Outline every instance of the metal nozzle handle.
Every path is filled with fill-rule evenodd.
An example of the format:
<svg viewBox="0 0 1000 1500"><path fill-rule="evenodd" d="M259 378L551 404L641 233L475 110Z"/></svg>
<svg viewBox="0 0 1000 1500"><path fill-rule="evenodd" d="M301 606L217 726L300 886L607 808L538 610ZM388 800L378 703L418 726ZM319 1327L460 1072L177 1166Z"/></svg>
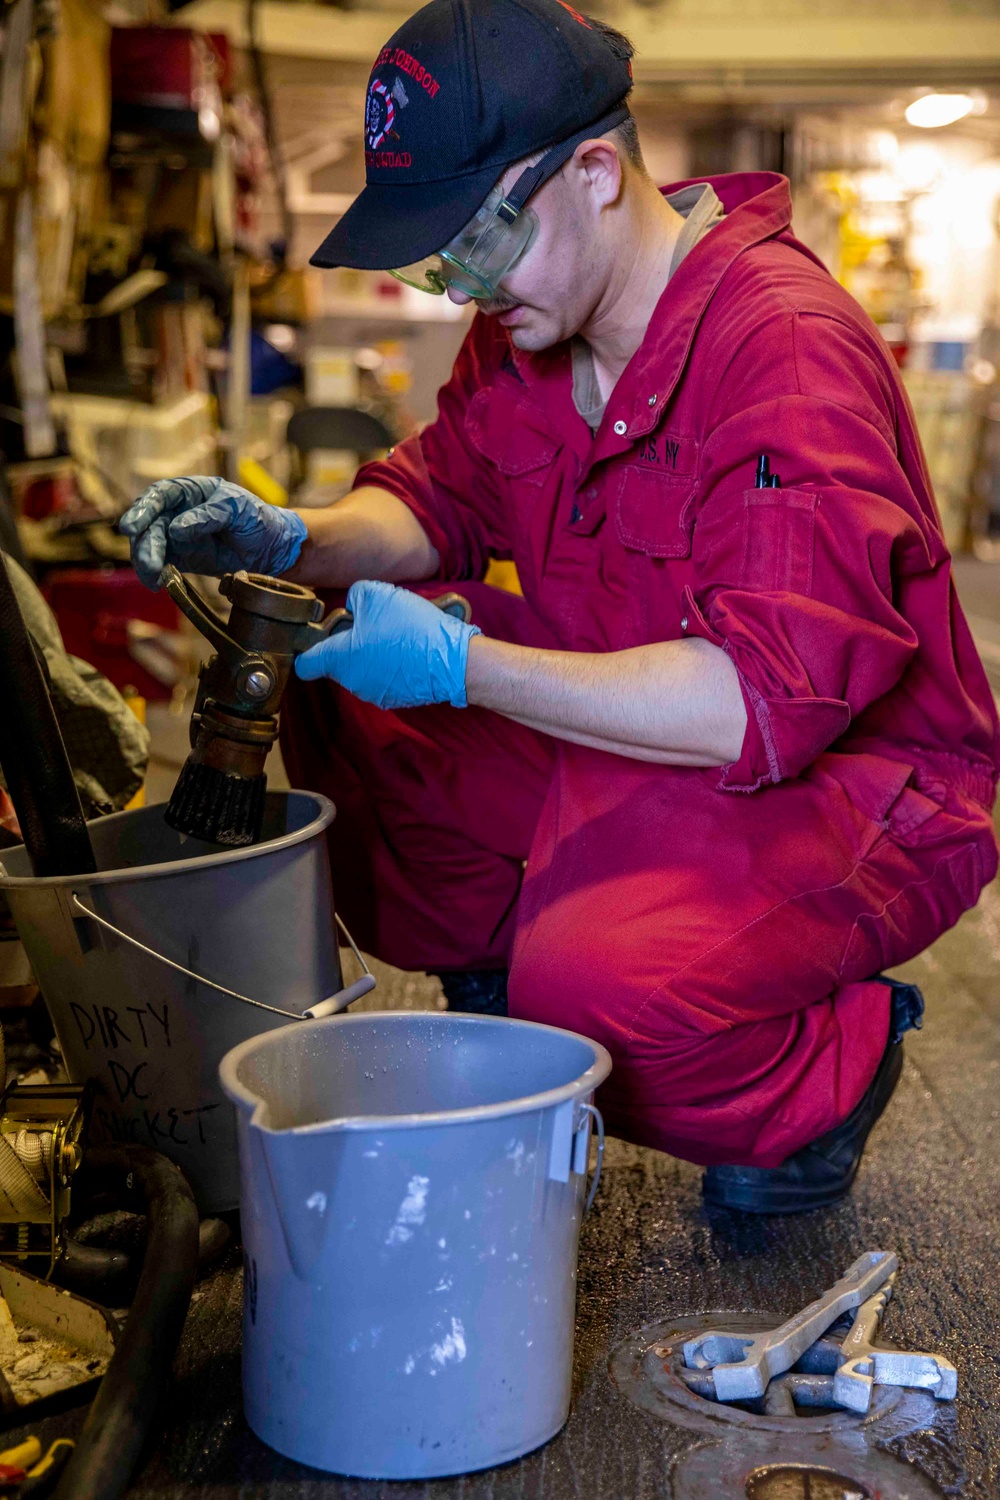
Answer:
<svg viewBox="0 0 1000 1500"><path fill-rule="evenodd" d="M467 624L471 623L472 611L469 601L458 592L449 592L430 601L439 609ZM353 625L353 614L345 608L339 608L326 617L318 628L322 639L351 629Z"/></svg>
<svg viewBox="0 0 1000 1500"><path fill-rule="evenodd" d="M168 564L163 573L164 587L169 596L195 627L216 649L226 655L241 656L244 650L227 632L223 623L210 607L206 601L175 566Z"/></svg>

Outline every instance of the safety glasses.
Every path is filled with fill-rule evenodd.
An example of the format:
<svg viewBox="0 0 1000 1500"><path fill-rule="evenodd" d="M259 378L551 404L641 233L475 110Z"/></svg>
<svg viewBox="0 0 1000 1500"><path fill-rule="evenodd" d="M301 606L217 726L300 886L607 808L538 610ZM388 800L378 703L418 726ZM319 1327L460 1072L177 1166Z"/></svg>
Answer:
<svg viewBox="0 0 1000 1500"><path fill-rule="evenodd" d="M496 297L502 278L510 272L529 248L537 233L538 219L530 208L511 211L501 186L497 185L471 220L441 251L413 265L390 271L394 277L423 291L441 296L450 286L476 300L489 300Z"/></svg>
<svg viewBox="0 0 1000 1500"><path fill-rule="evenodd" d="M425 292L441 296L451 287L480 302L497 298L502 280L530 249L538 230L538 216L526 206L530 197L563 166L583 139L603 134L628 117L628 108L621 105L546 152L536 165L524 169L506 195L500 183L495 186L468 224L440 251L416 263L389 272L398 279Z"/></svg>

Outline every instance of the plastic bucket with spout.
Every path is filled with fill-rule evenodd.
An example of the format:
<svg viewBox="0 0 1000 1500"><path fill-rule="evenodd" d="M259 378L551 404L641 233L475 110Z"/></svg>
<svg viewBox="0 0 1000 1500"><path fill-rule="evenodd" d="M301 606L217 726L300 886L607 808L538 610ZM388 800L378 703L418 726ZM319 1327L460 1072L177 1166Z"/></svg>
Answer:
<svg viewBox="0 0 1000 1500"><path fill-rule="evenodd" d="M239 1115L242 1227L245 1250L243 1377L246 1416L256 1434L284 1455L321 1469L367 1478L426 1479L495 1466L541 1446L561 1428L569 1412L578 1238L584 1203L593 1092L610 1071L611 1059L600 1045L574 1033L526 1022L450 1014L389 1012L309 1022L245 1042L224 1057L219 1076Z"/></svg>
<svg viewBox="0 0 1000 1500"><path fill-rule="evenodd" d="M172 1157L186 1172L203 1213L235 1208L239 1191L235 1120L218 1082L219 1059L239 1041L286 1024L341 988L341 974L325 831L334 817L334 806L321 795L294 791L268 794L262 841L230 851L177 833L165 824L161 805L115 814L88 823L98 865L97 874L35 878L23 845L0 852L0 885L50 1012L71 1080L96 1085L90 1139L148 1144Z"/></svg>

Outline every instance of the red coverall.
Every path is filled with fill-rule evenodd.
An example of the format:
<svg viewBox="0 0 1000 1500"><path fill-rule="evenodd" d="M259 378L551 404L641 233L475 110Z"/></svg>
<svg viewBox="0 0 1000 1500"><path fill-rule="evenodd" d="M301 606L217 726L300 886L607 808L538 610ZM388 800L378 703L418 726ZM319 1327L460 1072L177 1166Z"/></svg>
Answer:
<svg viewBox="0 0 1000 1500"><path fill-rule="evenodd" d="M573 408L568 345L536 355L516 351L497 322L477 316L439 400L439 420L357 477L393 492L414 511L441 556L440 579L462 586L485 633L521 643L595 652L699 635L725 649L738 669L749 722L739 760L718 770L660 767L557 741L477 708L380 712L325 682L292 688L282 741L293 784L325 791L339 807L332 833L336 901L366 949L406 969L510 968L510 1015L580 1030L609 1047L615 1067L600 1101L612 1132L698 1162L772 1166L846 1117L870 1083L887 1038L889 990L870 976L916 954L958 919L998 868L990 811L1000 761L995 706L959 605L911 411L890 355L870 321L791 232L788 183L776 174L739 174L712 180L728 215L682 262L659 301L642 344L617 383L596 438ZM524 600L479 582L491 556L516 560ZM754 489L757 455L766 452L783 488Z"/></svg>

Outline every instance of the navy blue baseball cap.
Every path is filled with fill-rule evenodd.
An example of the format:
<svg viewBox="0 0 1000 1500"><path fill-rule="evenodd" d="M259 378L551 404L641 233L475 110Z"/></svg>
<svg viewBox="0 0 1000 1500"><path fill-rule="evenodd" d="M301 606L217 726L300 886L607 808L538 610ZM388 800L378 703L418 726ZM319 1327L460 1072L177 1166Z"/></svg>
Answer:
<svg viewBox="0 0 1000 1500"><path fill-rule="evenodd" d="M365 118L366 186L310 260L314 266L388 270L413 264L443 248L472 218L504 170L516 160L556 145L536 187L560 167L582 140L605 133L627 117L632 78L630 59L598 25L564 0L431 0L396 32L377 57L368 84Z"/></svg>

